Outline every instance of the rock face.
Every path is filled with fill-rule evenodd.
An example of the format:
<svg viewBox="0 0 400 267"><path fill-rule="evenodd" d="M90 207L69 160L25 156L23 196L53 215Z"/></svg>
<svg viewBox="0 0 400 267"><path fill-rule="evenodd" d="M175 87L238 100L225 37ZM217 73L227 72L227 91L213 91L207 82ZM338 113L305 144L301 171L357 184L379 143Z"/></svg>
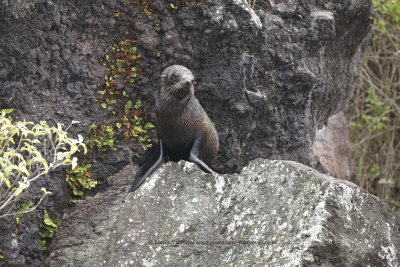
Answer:
<svg viewBox="0 0 400 267"><path fill-rule="evenodd" d="M160 20L159 26L151 24L143 12L129 18L127 32L138 40L138 49L142 55L143 79L130 89L133 98L140 96L148 108L154 104L154 90L158 88L159 76L162 70L171 64L183 64L193 71L197 80L196 94L215 124L221 138L221 149L218 161L214 164L217 169L224 172L238 171L252 159L260 157L294 160L312 166L316 164L310 148L315 129L321 127L330 116L343 109L351 96L354 82L358 74L363 53L371 27L371 4L369 0L338 1L313 1L302 0L285 2L277 1L268 9L253 9L244 1L200 1L196 7L181 6L173 10L166 1L156 0L151 3ZM67 122L78 119L83 125L75 131L83 131L90 123L104 120L104 115L93 100L96 95L97 84L104 79L105 69L99 62L107 46L113 43L113 33L109 28L117 22L110 14L117 9L124 11L124 1L97 1L93 3L76 1L36 1L32 3L1 1L2 8L0 49L0 107L15 107L21 116L29 119Z"/></svg>
<svg viewBox="0 0 400 267"><path fill-rule="evenodd" d="M113 177L108 178L112 184L108 192L98 194L79 203L75 210L65 214L52 245L52 254L44 261L44 266L244 266L397 266L400 259L400 216L376 198L353 184L317 172L301 164L285 161L271 161L259 159L252 162L239 174L214 176L201 172L194 164L182 161L177 164L172 162L162 165L137 192L126 194L131 182L127 179L134 170L129 166Z"/></svg>
<svg viewBox="0 0 400 267"><path fill-rule="evenodd" d="M197 79L196 96L214 123L219 134L220 150L212 168L221 173L239 172L251 160L259 157L291 160L315 167L318 163L310 148L316 129L321 127L330 116L343 109L351 96L354 82L359 72L363 51L369 39L371 30L371 0L271 1L272 5L265 5L266 1L261 1L252 9L245 0L188 1L196 3L190 7L183 4L171 7L169 1L152 0L146 10L152 10L152 15L147 14L144 8L136 10L136 5L127 5L127 1L37 0L33 1L21 0L14 1L0 0L0 99L0 108L14 108L17 117L38 122L45 119L49 124L60 122L67 124L73 120L81 121L81 125L71 128L72 135L83 134L91 123L112 124L117 118L101 108L94 100L98 95L97 83L105 81L106 69L99 60L104 59L106 48L123 37L137 40L137 50L141 55L141 79L124 89L133 101L140 98L151 116L155 100L154 92L158 87L160 71L173 64L181 64L191 69ZM37 242L38 224L45 208L61 213L69 196L62 171L50 175L39 184L33 186L36 191L43 186L54 192L34 215L24 218L18 234L14 233L13 218L0 221L0 247L11 264L37 266L42 256ZM118 150L99 155L92 169L94 177L104 181L130 163L132 155L137 152L134 146L127 144L120 138L117 146ZM126 14L123 21L117 14ZM30 199L37 195L29 194L25 198ZM107 189L107 183L103 183L102 189Z"/></svg>
<svg viewBox="0 0 400 267"><path fill-rule="evenodd" d="M343 112L339 112L328 119L327 126L317 131L313 144L313 151L315 155L319 156L321 163L327 170L329 175L338 178L348 180L354 182L355 180L355 171L351 155L350 141L347 122Z"/></svg>

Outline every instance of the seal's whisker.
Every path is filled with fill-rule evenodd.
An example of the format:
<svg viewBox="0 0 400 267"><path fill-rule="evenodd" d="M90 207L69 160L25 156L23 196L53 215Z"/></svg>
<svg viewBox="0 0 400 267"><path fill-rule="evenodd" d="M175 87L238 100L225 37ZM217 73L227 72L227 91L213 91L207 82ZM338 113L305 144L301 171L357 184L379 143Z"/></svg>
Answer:
<svg viewBox="0 0 400 267"><path fill-rule="evenodd" d="M171 88L175 86L175 84L173 84L169 86L164 89L165 90L167 91Z"/></svg>
<svg viewBox="0 0 400 267"><path fill-rule="evenodd" d="M180 88L177 84L172 92L173 93L174 93L180 89Z"/></svg>
<svg viewBox="0 0 400 267"><path fill-rule="evenodd" d="M175 85L171 87L168 91L170 93L174 93L178 88L178 87L175 83Z"/></svg>

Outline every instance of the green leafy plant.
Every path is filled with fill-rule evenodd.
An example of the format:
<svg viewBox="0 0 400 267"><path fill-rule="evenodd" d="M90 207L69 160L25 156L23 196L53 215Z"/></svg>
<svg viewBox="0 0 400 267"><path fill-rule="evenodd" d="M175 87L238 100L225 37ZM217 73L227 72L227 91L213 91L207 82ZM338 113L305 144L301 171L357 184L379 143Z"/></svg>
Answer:
<svg viewBox="0 0 400 267"><path fill-rule="evenodd" d="M374 9L379 15L375 17L374 22L375 27L381 34L386 35L389 31L387 26L391 26L398 30L400 27L400 5L398 0L373 0ZM379 34L375 35L375 40L380 38Z"/></svg>
<svg viewBox="0 0 400 267"><path fill-rule="evenodd" d="M144 113L141 108L142 101L138 99L133 107L132 105L132 101L129 100L124 107L124 114L123 116L116 125L118 128L125 127L124 135L126 139L132 138L145 145L148 147L151 147L151 140L147 132L155 126L152 123L143 121L143 117Z"/></svg>
<svg viewBox="0 0 400 267"><path fill-rule="evenodd" d="M133 83L138 78L138 74L140 70L139 65L141 55L137 52L137 48L134 44L137 42L132 39L125 39L108 47L106 52L104 64L107 68L108 75L104 76L104 83L99 83L98 86L99 90L98 91L100 99L99 101L102 108L107 108L108 106L112 106L118 103L121 95L127 97L124 88L117 88L116 83L119 80L123 81L124 87L128 85L126 84ZM111 109L115 112L115 107Z"/></svg>
<svg viewBox="0 0 400 267"><path fill-rule="evenodd" d="M75 168L77 164L77 158L72 156L82 148L86 154L86 146L84 145L82 136L78 135L78 139L74 139L69 137L66 132L73 123L78 123L74 121L64 131L61 123L54 127L49 127L44 120L37 124L23 121L13 122L6 116L6 112L2 111L0 115L0 218L11 215L17 215L15 208L17 202L29 189L31 184L41 178L46 174L59 167L66 166L71 166ZM44 188L42 188L43 195L35 206L31 210L35 209L49 192Z"/></svg>
<svg viewBox="0 0 400 267"><path fill-rule="evenodd" d="M133 15L138 11L143 11L158 27L161 22L155 13L150 0L133 0L124 2L125 6L124 11L115 10L112 15L116 21L113 30L116 34L114 38L116 42L108 46L101 61L106 68L106 74L103 81L98 83L98 98L95 99L103 109L116 119L108 125L91 125L88 130L87 137L87 144L90 149L96 147L100 151L105 151L110 149L114 149L114 137L116 133L122 132L126 140L135 140L147 146L151 146L148 131L155 126L150 123L145 121L146 118L139 99L133 107L131 97L128 92L132 91L131 87L135 87L135 82L142 78L142 70L140 67L141 54L139 53L134 32L126 31L126 28L122 29L121 25L128 26L130 22L125 14L131 14L132 9L134 9ZM155 56L160 57L162 53L158 52ZM151 68L151 64L146 66Z"/></svg>
<svg viewBox="0 0 400 267"><path fill-rule="evenodd" d="M355 89L353 98L346 113L350 126L349 130L352 147L352 155L356 169L356 181L358 185L381 198L396 210L400 210L400 164L400 100L399 96L400 88L400 39L400 2L396 0L372 0L375 9L374 34L373 42L366 49L363 68Z"/></svg>
<svg viewBox="0 0 400 267"><path fill-rule="evenodd" d="M27 202L21 203L20 208L17 210L16 223L18 225L23 214L31 211L30 207L31 208L33 204L32 200Z"/></svg>
<svg viewBox="0 0 400 267"><path fill-rule="evenodd" d="M70 169L66 171L66 180L68 184L72 190L74 197L77 197L83 195L83 191L86 190L90 190L95 187L98 183L98 181L94 180L91 176L91 174L89 170L91 167L90 163L83 166L78 166L74 169ZM76 203L76 199L72 198L69 201L70 204Z"/></svg>
<svg viewBox="0 0 400 267"><path fill-rule="evenodd" d="M97 126L96 124L92 124L88 127L87 134L86 144L90 149L97 148L98 150L99 151L116 150L114 146L114 134L115 134L114 130L112 126L107 126L103 125Z"/></svg>
<svg viewBox="0 0 400 267"><path fill-rule="evenodd" d="M4 116L7 116L7 115L12 113L13 111L13 109L0 109L0 113L3 113L4 111ZM10 116L8 116L7 119L11 122L13 121L12 117Z"/></svg>
<svg viewBox="0 0 400 267"><path fill-rule="evenodd" d="M389 108L379 99L375 92L375 90L372 86L368 90L368 96L365 100L365 103L366 109L364 114L362 114L362 118L365 122L367 124L373 129L371 130L378 130L383 133L384 132L386 128L386 124L385 123L388 119L387 115L386 111L387 112Z"/></svg>
<svg viewBox="0 0 400 267"><path fill-rule="evenodd" d="M190 8L197 7L207 4L211 2L211 0L170 0L169 3L169 8L176 10L180 7L192 7ZM251 2L255 2L255 0L249 0L249 5L250 3Z"/></svg>
<svg viewBox="0 0 400 267"><path fill-rule="evenodd" d="M39 245L43 248L41 249L46 250L46 244L49 239L53 237L54 233L61 221L59 218L53 219L51 219L47 211L45 210L44 209L43 223L40 224L41 229L42 229L39 233Z"/></svg>
<svg viewBox="0 0 400 267"><path fill-rule="evenodd" d="M142 11L147 15L145 16L150 16L153 14L154 10L153 8L150 0L134 0L130 1L126 1L125 4L127 6L134 6L137 10Z"/></svg>

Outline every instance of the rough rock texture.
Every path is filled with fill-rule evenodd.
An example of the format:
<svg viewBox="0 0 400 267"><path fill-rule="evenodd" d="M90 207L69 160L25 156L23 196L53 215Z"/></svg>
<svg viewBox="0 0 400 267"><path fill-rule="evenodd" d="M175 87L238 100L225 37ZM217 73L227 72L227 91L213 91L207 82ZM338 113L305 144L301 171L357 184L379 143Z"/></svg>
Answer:
<svg viewBox="0 0 400 267"><path fill-rule="evenodd" d="M194 164L182 161L178 163L169 162L158 169L139 190L128 195L129 175L134 169L129 166L110 179L113 183L108 192L99 194L78 204L77 209L64 215L63 221L52 244L52 251L43 266L302 266L306 265L341 266L397 266L400 259L400 216L379 200L353 184L317 172L301 164L285 161L271 161L259 159L252 162L239 174L214 176L201 172Z"/></svg>
<svg viewBox="0 0 400 267"><path fill-rule="evenodd" d="M171 9L168 1L160 0L150 1L155 13L149 16L142 10L135 12L126 5L124 0L70 0L0 1L0 108L14 108L16 116L26 120L68 123L73 120L82 121L80 125L70 129L72 134L84 133L90 123L106 124L116 120L93 101L97 94L97 84L105 79L106 71L99 59L104 57L106 47L116 42L117 36L129 32L126 38L136 39L142 59L140 63L143 79L125 89L134 102L139 96L150 112L155 100L154 91L158 88L159 76L163 69L172 64L181 64L190 68L197 78L196 95L215 125L220 137L220 152L212 167L220 173L231 173L239 171L251 160L259 157L292 160L316 167L318 162L310 149L315 130L321 127L330 116L343 109L352 93L353 84L361 67L362 53L369 38L371 27L371 1L365 0L271 1L273 6L251 9L245 0L198 1L195 7L179 5L178 9ZM68 193L62 171L52 174L34 187L37 191L43 184L54 192L34 215L25 218L18 234L14 233L13 218L0 221L0 247L11 264L36 266L42 257L37 241L38 226L44 208L60 213L68 198ZM134 146L120 140L117 151L100 155L93 167L94 177L104 180L131 162ZM110 29L118 23L111 13L120 9L126 15L123 27ZM154 14L160 19L159 26L155 21ZM100 188L107 188L106 182ZM31 199L35 194L26 196Z"/></svg>
<svg viewBox="0 0 400 267"><path fill-rule="evenodd" d="M221 152L215 167L222 171L238 171L252 159L261 157L289 159L316 166L310 148L315 129L322 126L330 116L343 109L351 95L354 82L358 74L363 51L371 28L371 4L369 0L339 1L319 1L315 3L304 0L284 2L276 1L270 11L250 9L246 1L205 1L197 7L180 7L176 10L169 8L166 2L159 0L152 3L161 21L159 27L151 24L141 13L131 17L129 30L137 38L144 68L150 64L153 68L144 70L144 77L135 88L134 96L141 95L149 107L155 102L152 93L158 86L160 71L173 63L186 65L193 71L197 79L197 95L214 122L221 137ZM107 46L113 43L110 27L116 21L111 15L116 8L124 9L123 1L39 1L27 4L23 0L19 9L17 3L11 4L2 0L2 13L0 73L1 107L16 107L22 117L37 120L41 119L68 122L74 119L83 121L82 131L89 123L98 121L102 114L93 100L96 93L96 84L104 78L104 69L99 62ZM155 51L161 51L161 59L155 56Z"/></svg>
<svg viewBox="0 0 400 267"><path fill-rule="evenodd" d="M321 163L326 169L331 176L342 179L348 180L354 182L355 180L355 171L351 155L350 140L349 141L348 125L343 112L339 112L328 119L327 126L317 131L312 147L315 155L319 156Z"/></svg>

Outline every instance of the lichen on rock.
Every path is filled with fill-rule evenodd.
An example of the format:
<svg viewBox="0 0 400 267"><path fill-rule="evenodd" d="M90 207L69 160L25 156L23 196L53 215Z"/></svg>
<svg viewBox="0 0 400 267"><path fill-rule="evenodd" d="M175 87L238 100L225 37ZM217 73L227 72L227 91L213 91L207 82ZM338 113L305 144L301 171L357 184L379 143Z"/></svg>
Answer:
<svg viewBox="0 0 400 267"><path fill-rule="evenodd" d="M372 262L377 266L395 266L399 259L399 231L400 217L380 201L355 185L320 173L299 163L284 161L272 161L257 159L249 164L240 174L214 175L202 173L195 165L182 161L178 163L170 162L161 166L144 185L132 194L125 193L130 184L129 174L133 171L131 167L127 167L111 179L119 182L111 187L109 191L79 204L77 209L66 215L53 243L52 252L45 262L46 266L94 266L140 266L148 264L170 266L197 264L219 266L223 265L280 266L328 265L341 266L365 266Z"/></svg>

